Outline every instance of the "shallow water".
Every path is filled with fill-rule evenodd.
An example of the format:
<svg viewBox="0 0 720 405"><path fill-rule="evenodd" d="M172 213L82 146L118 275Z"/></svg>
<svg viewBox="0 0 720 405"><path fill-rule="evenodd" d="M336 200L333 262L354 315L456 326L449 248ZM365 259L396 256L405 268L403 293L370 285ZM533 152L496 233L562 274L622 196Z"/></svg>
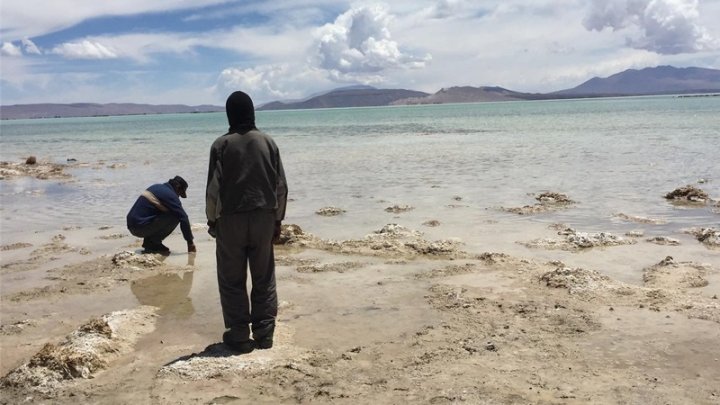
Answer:
<svg viewBox="0 0 720 405"><path fill-rule="evenodd" d="M621 233L631 229L645 228L647 235L676 233L685 227L718 225L720 217L707 208L680 207L668 203L662 196L677 187L706 179L700 186L714 198L720 198L720 97L684 98L669 96L607 99L257 112L258 127L273 135L280 148L291 192L286 223L294 223L325 238L357 238L393 221L418 230L424 221L437 218L442 226L425 230L438 237L458 237L471 243L486 240L487 224L499 221L508 229L564 222L582 231L607 231ZM143 188L178 174L190 181L189 198L183 201L193 223L204 223L204 194L209 146L226 128L224 113L163 115L1 121L2 141L1 161L21 161L27 156L62 163L71 158L89 165L70 170L72 181L21 179L0 181L2 243L20 242L27 233L77 226L123 225L126 212ZM516 207L536 202L530 194L544 191L562 192L580 203L572 209L529 217L501 212L497 207ZM667 224L650 226L624 222L612 217L618 213L666 220ZM340 217L327 218L314 215L317 208L334 205L348 211ZM401 214L386 213L383 209L394 204L410 204L415 210Z"/></svg>

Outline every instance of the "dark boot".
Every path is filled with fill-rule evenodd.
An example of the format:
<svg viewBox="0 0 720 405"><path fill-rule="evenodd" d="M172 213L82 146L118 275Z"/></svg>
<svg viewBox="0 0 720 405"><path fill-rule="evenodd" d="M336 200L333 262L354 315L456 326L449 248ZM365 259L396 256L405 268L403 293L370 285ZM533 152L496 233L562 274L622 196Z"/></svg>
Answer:
<svg viewBox="0 0 720 405"><path fill-rule="evenodd" d="M170 249L166 246L164 244L150 241L149 242L146 238L145 241L142 245L144 249L142 253L145 254L161 254L166 256L170 254Z"/></svg>
<svg viewBox="0 0 720 405"><path fill-rule="evenodd" d="M275 326L274 320L272 321L260 322L257 326L253 323L253 338L257 344L257 349L268 349L272 348L273 344L273 338Z"/></svg>
<svg viewBox="0 0 720 405"><path fill-rule="evenodd" d="M250 339L243 340L238 338L236 334L231 330L224 332L223 336L223 340L224 344L233 350L243 354L252 352L256 347L256 342Z"/></svg>

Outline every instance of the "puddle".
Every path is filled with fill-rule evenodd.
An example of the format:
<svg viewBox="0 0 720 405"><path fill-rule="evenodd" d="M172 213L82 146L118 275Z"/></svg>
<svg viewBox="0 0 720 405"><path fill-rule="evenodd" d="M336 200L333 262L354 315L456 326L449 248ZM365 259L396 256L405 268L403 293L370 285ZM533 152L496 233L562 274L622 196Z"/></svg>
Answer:
<svg viewBox="0 0 720 405"><path fill-rule="evenodd" d="M161 316L169 316L179 318L188 318L196 313L189 295L192 285L194 275L194 271L187 271L183 273L163 273L142 279L133 281L130 286L132 292L138 300L140 304L154 306L159 308L158 313Z"/></svg>

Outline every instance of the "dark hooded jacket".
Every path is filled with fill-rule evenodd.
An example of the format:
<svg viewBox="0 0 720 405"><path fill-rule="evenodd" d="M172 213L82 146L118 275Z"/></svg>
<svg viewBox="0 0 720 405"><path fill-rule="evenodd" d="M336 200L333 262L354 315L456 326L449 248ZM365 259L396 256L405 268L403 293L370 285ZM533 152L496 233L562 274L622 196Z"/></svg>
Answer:
<svg viewBox="0 0 720 405"><path fill-rule="evenodd" d="M278 221L284 220L287 197L287 187L284 171L277 146L271 137L256 128L253 102L247 94L239 91L231 94L226 103L226 109L229 125L228 133L221 136L213 143L210 152L206 197L206 214L209 222L213 224L220 216L259 209L274 210Z"/></svg>

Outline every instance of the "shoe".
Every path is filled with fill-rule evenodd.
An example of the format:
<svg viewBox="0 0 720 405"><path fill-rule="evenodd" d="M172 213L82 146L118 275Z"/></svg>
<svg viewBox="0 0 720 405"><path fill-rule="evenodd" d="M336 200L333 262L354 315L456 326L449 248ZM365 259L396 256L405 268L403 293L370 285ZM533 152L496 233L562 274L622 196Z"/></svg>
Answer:
<svg viewBox="0 0 720 405"><path fill-rule="evenodd" d="M230 331L226 331L223 335L223 340L224 344L233 350L242 354L249 353L253 351L257 347L256 342L250 339L246 340L237 340L232 338Z"/></svg>
<svg viewBox="0 0 720 405"><path fill-rule="evenodd" d="M273 344L273 338L270 336L259 339L256 339L255 341L258 349L268 349L272 348Z"/></svg>
<svg viewBox="0 0 720 405"><path fill-rule="evenodd" d="M142 253L145 254L160 254L164 256L168 256L170 254L170 250L168 247L161 243L157 244L149 244L144 243L143 245L144 249Z"/></svg>
<svg viewBox="0 0 720 405"><path fill-rule="evenodd" d="M147 248L142 251L143 254L159 254L165 256L169 256L170 254L171 253L169 249L166 250L162 249L149 249Z"/></svg>
<svg viewBox="0 0 720 405"><path fill-rule="evenodd" d="M256 342L259 349L268 349L272 348L273 344L273 336L275 328L275 323L274 318L270 320L262 321L252 324L253 329L252 331L253 337Z"/></svg>
<svg viewBox="0 0 720 405"><path fill-rule="evenodd" d="M234 351L240 354L246 354L252 352L256 348L256 344L253 340L249 340L244 342L238 342L224 341L225 345Z"/></svg>

